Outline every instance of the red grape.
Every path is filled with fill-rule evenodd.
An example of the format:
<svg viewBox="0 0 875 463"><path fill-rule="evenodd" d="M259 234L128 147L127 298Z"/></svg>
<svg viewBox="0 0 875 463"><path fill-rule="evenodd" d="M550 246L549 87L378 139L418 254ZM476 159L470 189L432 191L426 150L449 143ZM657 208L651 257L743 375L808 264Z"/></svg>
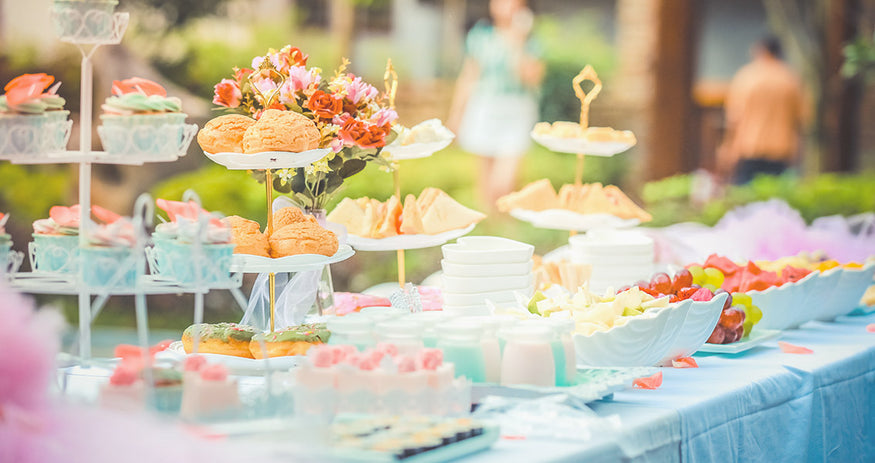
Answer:
<svg viewBox="0 0 875 463"><path fill-rule="evenodd" d="M722 326L731 330L735 330L735 329L743 324L745 316L744 312L735 308L728 308L724 309L720 317L719 324Z"/></svg>
<svg viewBox="0 0 875 463"><path fill-rule="evenodd" d="M733 330L724 330L725 332L723 343L726 344L732 343L737 341L742 338L743 332L743 326L740 326Z"/></svg>
<svg viewBox="0 0 875 463"><path fill-rule="evenodd" d="M708 343L715 344L722 344L725 336L724 333L724 329L718 325L714 329L707 341Z"/></svg>
<svg viewBox="0 0 875 463"><path fill-rule="evenodd" d="M684 288L689 287L693 284L693 277L689 270L683 269L676 273L671 287L672 292L676 293Z"/></svg>
<svg viewBox="0 0 875 463"><path fill-rule="evenodd" d="M670 277L665 273L658 273L652 277L650 284L652 289L653 289L664 295L670 294L672 289L672 283Z"/></svg>
<svg viewBox="0 0 875 463"><path fill-rule="evenodd" d="M731 294L727 294L727 298L724 304L723 308L724 310L729 308L732 307L733 298L732 298ZM717 291L721 291L723 290L719 290ZM717 293L715 293L716 297Z"/></svg>

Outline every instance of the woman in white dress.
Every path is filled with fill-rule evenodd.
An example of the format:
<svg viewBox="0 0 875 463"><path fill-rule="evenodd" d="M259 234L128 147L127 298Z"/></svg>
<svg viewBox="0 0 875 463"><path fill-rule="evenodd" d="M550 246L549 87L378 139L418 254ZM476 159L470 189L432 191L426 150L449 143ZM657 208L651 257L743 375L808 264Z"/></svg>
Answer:
<svg viewBox="0 0 875 463"><path fill-rule="evenodd" d="M482 19L469 32L466 41L466 57L457 82L447 125L457 134L460 147L481 157L479 180L480 197L487 207L493 207L497 198L511 192L515 188L520 161L530 145L530 132L538 117L537 91L544 74L544 67L538 58L535 44L530 36L534 17L523 0L489 0L491 23Z"/></svg>

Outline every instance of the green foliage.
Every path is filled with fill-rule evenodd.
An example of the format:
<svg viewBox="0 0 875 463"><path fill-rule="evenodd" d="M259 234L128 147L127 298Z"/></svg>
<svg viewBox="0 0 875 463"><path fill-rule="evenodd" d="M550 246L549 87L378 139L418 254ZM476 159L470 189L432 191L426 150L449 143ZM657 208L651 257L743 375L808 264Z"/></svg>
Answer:
<svg viewBox="0 0 875 463"><path fill-rule="evenodd" d="M0 163L0 212L6 212L11 213L13 223L17 224L17 228L28 228L30 223L38 219L47 217L50 206L64 204L72 204L70 195L75 177L68 168L47 168L43 166L30 167L5 163Z"/></svg>
<svg viewBox="0 0 875 463"><path fill-rule="evenodd" d="M872 38L861 37L844 47L843 51L846 60L841 70L842 74L847 77L853 77L859 75L871 78L875 75L875 33Z"/></svg>
<svg viewBox="0 0 875 463"><path fill-rule="evenodd" d="M540 104L541 120L549 121L564 120L576 121L579 116L580 104L573 91L571 81L585 65L589 64L593 66L603 79L609 79L615 66L613 46L609 43L590 15L583 12L569 17L539 16L534 33L543 49L543 57L546 67L545 78L543 84ZM585 44L585 46L569 46L569 44Z"/></svg>
<svg viewBox="0 0 875 463"><path fill-rule="evenodd" d="M645 185L643 196L647 210L655 217L650 226L663 226L678 222L693 221L713 225L728 211L740 205L777 198L785 201L792 207L798 210L804 219L810 222L819 217L838 214L845 216L875 211L875 172L854 175L825 174L810 178L799 178L791 175L779 176L759 176L746 186L729 186L724 197L699 206L691 204L692 175L675 176Z"/></svg>

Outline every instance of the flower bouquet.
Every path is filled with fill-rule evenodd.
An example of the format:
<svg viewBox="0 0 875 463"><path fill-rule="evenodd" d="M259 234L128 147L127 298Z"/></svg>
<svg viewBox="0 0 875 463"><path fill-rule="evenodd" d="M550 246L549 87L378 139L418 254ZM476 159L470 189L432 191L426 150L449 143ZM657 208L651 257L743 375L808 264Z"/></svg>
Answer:
<svg viewBox="0 0 875 463"><path fill-rule="evenodd" d="M275 170L271 179L273 188L278 192L292 194L293 200L305 209L314 210L323 209L345 179L362 171L370 161L389 167L389 163L380 152L396 136L391 127L398 113L382 104L383 97L377 89L348 71L349 61L345 59L332 76L325 76L320 68L307 67L308 56L296 48L288 45L277 51L272 49L265 55L254 58L250 68L234 68L233 78L223 79L216 85L213 102L220 106L258 119L266 109L298 112L313 121L320 133L319 148L331 148L328 155L306 168ZM257 173L254 178L263 179L263 174Z"/></svg>

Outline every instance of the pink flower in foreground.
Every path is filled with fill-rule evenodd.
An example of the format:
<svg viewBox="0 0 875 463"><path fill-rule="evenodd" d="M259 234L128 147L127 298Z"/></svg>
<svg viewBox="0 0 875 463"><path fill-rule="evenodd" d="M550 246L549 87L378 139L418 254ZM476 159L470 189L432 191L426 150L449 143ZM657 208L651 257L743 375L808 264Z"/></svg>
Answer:
<svg viewBox="0 0 875 463"><path fill-rule="evenodd" d="M214 86L214 97L212 101L215 104L231 108L239 107L242 96L241 90L236 81L229 79L222 79L219 83Z"/></svg>
<svg viewBox="0 0 875 463"><path fill-rule="evenodd" d="M379 126L384 126L393 122L398 119L398 115L395 110L387 108L382 108L371 116L370 121L373 124Z"/></svg>

